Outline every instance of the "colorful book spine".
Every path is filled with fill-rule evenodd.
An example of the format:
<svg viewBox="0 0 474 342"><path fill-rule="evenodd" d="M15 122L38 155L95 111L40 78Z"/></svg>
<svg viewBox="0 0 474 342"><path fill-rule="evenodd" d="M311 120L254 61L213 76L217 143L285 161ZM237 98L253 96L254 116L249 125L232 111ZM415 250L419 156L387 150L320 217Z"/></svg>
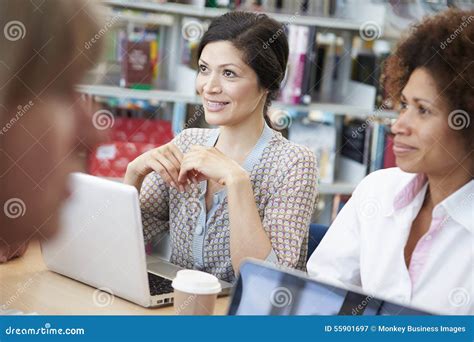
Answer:
<svg viewBox="0 0 474 342"><path fill-rule="evenodd" d="M297 32L296 55L295 57L296 61L296 68L292 88L291 104L298 104L301 102L303 81L304 73L306 58L306 51L308 46L309 28L306 26L297 26Z"/></svg>
<svg viewBox="0 0 474 342"><path fill-rule="evenodd" d="M304 71L302 89L301 104L310 104L312 100L312 91L315 86L316 78L316 69L317 61L316 59L317 55L316 32L316 27L310 27L309 30L308 41Z"/></svg>
<svg viewBox="0 0 474 342"><path fill-rule="evenodd" d="M283 82L283 87L281 92L281 96L280 100L284 103L291 103L292 93L292 85L293 87L295 77L297 56L296 51L298 28L296 25L288 25L288 36L289 52L290 50L289 57L285 78Z"/></svg>

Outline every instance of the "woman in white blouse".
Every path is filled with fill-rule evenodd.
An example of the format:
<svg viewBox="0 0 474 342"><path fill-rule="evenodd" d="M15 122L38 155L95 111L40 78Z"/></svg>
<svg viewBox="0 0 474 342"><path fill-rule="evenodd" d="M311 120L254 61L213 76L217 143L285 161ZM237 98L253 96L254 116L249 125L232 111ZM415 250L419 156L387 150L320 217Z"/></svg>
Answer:
<svg viewBox="0 0 474 342"><path fill-rule="evenodd" d="M449 10L427 19L414 28L410 36L399 44L386 66L389 92L400 106L400 116L392 128L394 135L394 151L398 168L385 169L370 174L358 185L351 198L337 217L319 246L308 261L307 267L309 275L332 283L360 286L367 293L422 308L434 313L455 314L474 314L474 240L473 123L474 51L473 47L474 25L462 25L468 19L474 19L474 11ZM453 39L449 36L460 27L464 29Z"/></svg>

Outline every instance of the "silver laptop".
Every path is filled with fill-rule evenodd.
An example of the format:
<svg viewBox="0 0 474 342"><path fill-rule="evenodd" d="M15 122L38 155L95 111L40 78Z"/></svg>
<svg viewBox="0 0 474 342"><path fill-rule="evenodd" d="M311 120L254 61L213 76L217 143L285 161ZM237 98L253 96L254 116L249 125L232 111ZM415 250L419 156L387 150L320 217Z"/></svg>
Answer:
<svg viewBox="0 0 474 342"><path fill-rule="evenodd" d="M181 268L160 257L154 256L146 257L140 210L137 191L135 187L93 176L80 173L75 173L70 176L71 197L62 212L62 226L58 234L52 239L40 242L44 261L50 270L92 286L145 307L153 307L172 304L173 300L172 280ZM221 281L223 290L220 295L229 294L232 284Z"/></svg>

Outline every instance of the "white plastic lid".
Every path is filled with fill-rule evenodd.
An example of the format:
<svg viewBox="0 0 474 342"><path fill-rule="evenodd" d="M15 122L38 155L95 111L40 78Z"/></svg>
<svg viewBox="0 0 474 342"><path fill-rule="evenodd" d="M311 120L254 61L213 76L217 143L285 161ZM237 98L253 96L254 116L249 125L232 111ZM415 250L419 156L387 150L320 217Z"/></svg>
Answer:
<svg viewBox="0 0 474 342"><path fill-rule="evenodd" d="M217 277L213 275L201 271L193 270L179 270L176 276L172 283L173 288L179 291L188 293L197 294L216 294L221 292L221 285Z"/></svg>

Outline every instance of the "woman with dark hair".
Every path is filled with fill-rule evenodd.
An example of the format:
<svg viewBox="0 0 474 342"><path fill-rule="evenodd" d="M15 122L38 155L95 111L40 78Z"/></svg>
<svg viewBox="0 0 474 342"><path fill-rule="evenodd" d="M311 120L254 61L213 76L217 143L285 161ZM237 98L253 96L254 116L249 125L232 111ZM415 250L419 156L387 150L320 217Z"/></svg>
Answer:
<svg viewBox="0 0 474 342"><path fill-rule="evenodd" d="M202 97L206 121L218 129L186 129L170 143L146 153L129 164L124 181L140 189L140 200L146 241L149 241L159 233L169 230L171 237L171 261L183 267L203 270L227 281L233 281L243 258L250 257L270 261L294 268L304 269L307 251L308 229L316 198L316 172L315 157L310 150L290 142L266 124L264 117L271 102L276 96L285 73L288 56L288 43L282 25L263 14L233 12L214 19L199 46L199 69L196 81L196 90Z"/></svg>
<svg viewBox="0 0 474 342"><path fill-rule="evenodd" d="M393 149L398 168L385 169L370 174L358 185L351 198L339 214L321 243L307 264L309 275L332 282L360 286L368 293L420 307L432 312L452 314L474 314L474 240L473 123L474 104L473 97L474 75L474 11L461 11L452 9L428 18L414 27L409 36L399 44L387 63L388 90L400 107L400 115L391 129L395 136Z"/></svg>

